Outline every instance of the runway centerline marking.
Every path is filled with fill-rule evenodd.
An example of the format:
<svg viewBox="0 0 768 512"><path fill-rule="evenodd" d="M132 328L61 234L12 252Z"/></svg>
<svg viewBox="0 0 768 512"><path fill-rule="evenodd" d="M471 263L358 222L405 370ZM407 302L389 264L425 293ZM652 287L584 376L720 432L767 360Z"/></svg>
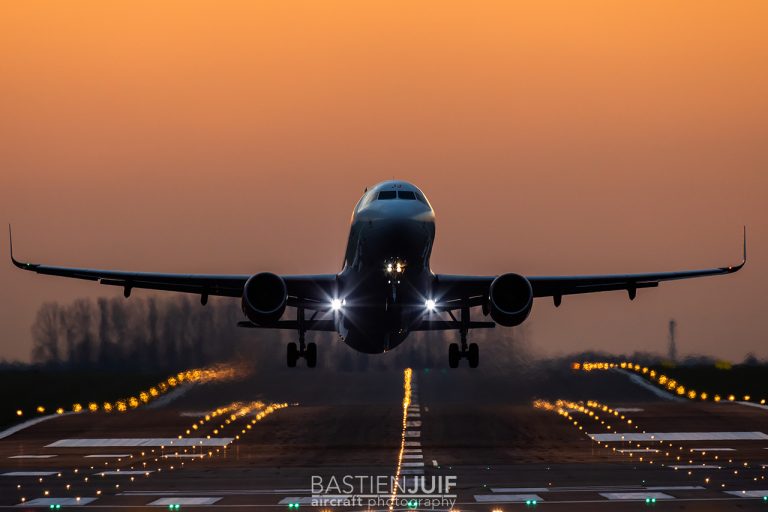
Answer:
<svg viewBox="0 0 768 512"><path fill-rule="evenodd" d="M48 454L46 455L20 455L10 456L7 458L12 459L46 459L56 457L58 456L54 454Z"/></svg>

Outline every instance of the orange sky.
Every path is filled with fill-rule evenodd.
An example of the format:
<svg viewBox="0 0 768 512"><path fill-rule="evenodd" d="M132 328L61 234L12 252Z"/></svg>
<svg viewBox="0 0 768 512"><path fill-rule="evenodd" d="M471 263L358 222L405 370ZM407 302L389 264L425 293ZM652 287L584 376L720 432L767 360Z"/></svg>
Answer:
<svg viewBox="0 0 768 512"><path fill-rule="evenodd" d="M750 262L742 273L729 277L663 285L629 302L622 293L566 298L557 311L548 300L537 302L526 327L533 346L548 354L591 348L665 350L667 319L678 319L680 350L740 359L748 350L768 358L768 316L763 312L767 282L768 189L768 4L762 1L514 2L285 1L185 2L3 2L0 6L0 220L14 223L19 256L35 261L122 269L191 272L330 272L339 270L352 207L366 185L394 176L423 187L437 211L437 240L432 264L436 272L552 274L671 270L738 262L741 224L750 226ZM0 357L27 359L30 345L29 327L40 302L122 293L99 285L30 275L3 263L0 267Z"/></svg>

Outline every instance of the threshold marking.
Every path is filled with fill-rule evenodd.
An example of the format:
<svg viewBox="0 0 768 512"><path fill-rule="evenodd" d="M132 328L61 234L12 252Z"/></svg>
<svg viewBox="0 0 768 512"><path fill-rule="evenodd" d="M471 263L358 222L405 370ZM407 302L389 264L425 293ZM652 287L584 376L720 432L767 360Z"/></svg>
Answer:
<svg viewBox="0 0 768 512"><path fill-rule="evenodd" d="M23 503L20 503L16 506L49 506L58 504L62 506L68 506L85 505L94 502L98 498L92 497L87 497L73 498L69 497L53 498L50 497L46 498L38 498L27 501Z"/></svg>
<svg viewBox="0 0 768 512"><path fill-rule="evenodd" d="M537 494L498 494L496 495L492 494L490 495L474 495L475 501L479 503L510 503L523 502L531 500L535 500L542 503L543 499Z"/></svg>
<svg viewBox="0 0 768 512"><path fill-rule="evenodd" d="M768 495L768 490L744 490L740 491L723 491L727 494L739 497L748 498L762 498Z"/></svg>
<svg viewBox="0 0 768 512"><path fill-rule="evenodd" d="M617 452L624 453L657 453L661 450L649 448L643 448L641 449L622 449L616 450Z"/></svg>
<svg viewBox="0 0 768 512"><path fill-rule="evenodd" d="M60 471L14 471L12 472L7 472L2 474L2 476L11 477L40 477L56 475L60 473Z"/></svg>
<svg viewBox="0 0 768 512"><path fill-rule="evenodd" d="M712 452L719 451L717 452L732 451L736 451L735 449L731 448L712 447L714 448L691 448L691 451L697 452L714 451Z"/></svg>
<svg viewBox="0 0 768 512"><path fill-rule="evenodd" d="M404 453L402 457L404 459L423 459L423 455L421 454L406 454Z"/></svg>
<svg viewBox="0 0 768 512"><path fill-rule="evenodd" d="M143 471L135 470L122 470L124 471L116 470L110 470L108 471L103 471L95 473L93 475L104 476L115 476L126 475L130 476L137 475L143 475L147 473L153 473L155 470L147 470Z"/></svg>
<svg viewBox="0 0 768 512"><path fill-rule="evenodd" d="M86 455L83 457L88 458L119 458L128 457L131 455L129 454L93 454L89 455Z"/></svg>
<svg viewBox="0 0 768 512"><path fill-rule="evenodd" d="M672 496L661 492L607 492L605 493L600 493L600 495L610 500L639 501L644 501L648 498L653 498L659 500L667 500L676 499Z"/></svg>
<svg viewBox="0 0 768 512"><path fill-rule="evenodd" d="M185 447L200 446L209 446L220 447L229 444L234 438L185 438L181 439L175 438L88 438L84 439L65 439L56 441L45 446L48 448L75 448L98 447L157 447L164 446L169 448L179 446Z"/></svg>
<svg viewBox="0 0 768 512"><path fill-rule="evenodd" d="M420 431L406 430L405 433L405 437L419 437L421 436L421 432Z"/></svg>
<svg viewBox="0 0 768 512"><path fill-rule="evenodd" d="M7 458L12 459L46 459L55 457L58 455L49 454L47 455L20 455L10 456Z"/></svg>
<svg viewBox="0 0 768 512"><path fill-rule="evenodd" d="M422 423L421 421L406 421L406 427L421 427Z"/></svg>
<svg viewBox="0 0 768 512"><path fill-rule="evenodd" d="M717 465L699 464L701 465L668 465L667 467L675 470L684 469L722 469L722 467Z"/></svg>
<svg viewBox="0 0 768 512"><path fill-rule="evenodd" d="M618 433L590 434L590 438L599 441L607 442L626 441L690 441L731 440L768 440L768 435L762 432L678 432Z"/></svg>
<svg viewBox="0 0 768 512"><path fill-rule="evenodd" d="M176 504L181 505L212 505L221 500L221 497L169 497L167 498L160 498L149 503L146 505L151 505L160 506Z"/></svg>

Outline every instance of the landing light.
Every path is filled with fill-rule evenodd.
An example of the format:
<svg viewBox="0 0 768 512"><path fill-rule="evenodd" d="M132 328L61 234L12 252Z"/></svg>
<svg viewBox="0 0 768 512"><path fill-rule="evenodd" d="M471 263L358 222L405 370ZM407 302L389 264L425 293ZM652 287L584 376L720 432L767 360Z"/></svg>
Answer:
<svg viewBox="0 0 768 512"><path fill-rule="evenodd" d="M338 311L342 309L343 305L345 305L346 301L344 298L344 300L336 298L335 298L331 300L331 309L334 311Z"/></svg>
<svg viewBox="0 0 768 512"><path fill-rule="evenodd" d="M432 299L427 299L425 302L425 306L428 311L434 311L436 306L436 302Z"/></svg>

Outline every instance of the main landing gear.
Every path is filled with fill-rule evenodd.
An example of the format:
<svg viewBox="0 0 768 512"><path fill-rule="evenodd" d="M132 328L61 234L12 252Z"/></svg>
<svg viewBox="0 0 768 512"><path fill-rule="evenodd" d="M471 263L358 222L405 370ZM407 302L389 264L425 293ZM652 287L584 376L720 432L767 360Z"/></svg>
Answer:
<svg viewBox="0 0 768 512"><path fill-rule="evenodd" d="M461 308L460 333L461 346L456 343L451 343L449 346L448 358L450 368L457 368L461 358L466 358L470 368L477 368L479 364L479 346L475 343L467 343L467 336L469 328L469 309L468 304Z"/></svg>
<svg viewBox="0 0 768 512"><path fill-rule="evenodd" d="M287 367L295 367L299 358L304 358L307 363L307 367L312 368L316 367L317 359L317 345L313 342L305 343L305 333L306 331L304 319L304 308L298 308L297 313L297 320L299 336L299 343L292 342L287 345Z"/></svg>

